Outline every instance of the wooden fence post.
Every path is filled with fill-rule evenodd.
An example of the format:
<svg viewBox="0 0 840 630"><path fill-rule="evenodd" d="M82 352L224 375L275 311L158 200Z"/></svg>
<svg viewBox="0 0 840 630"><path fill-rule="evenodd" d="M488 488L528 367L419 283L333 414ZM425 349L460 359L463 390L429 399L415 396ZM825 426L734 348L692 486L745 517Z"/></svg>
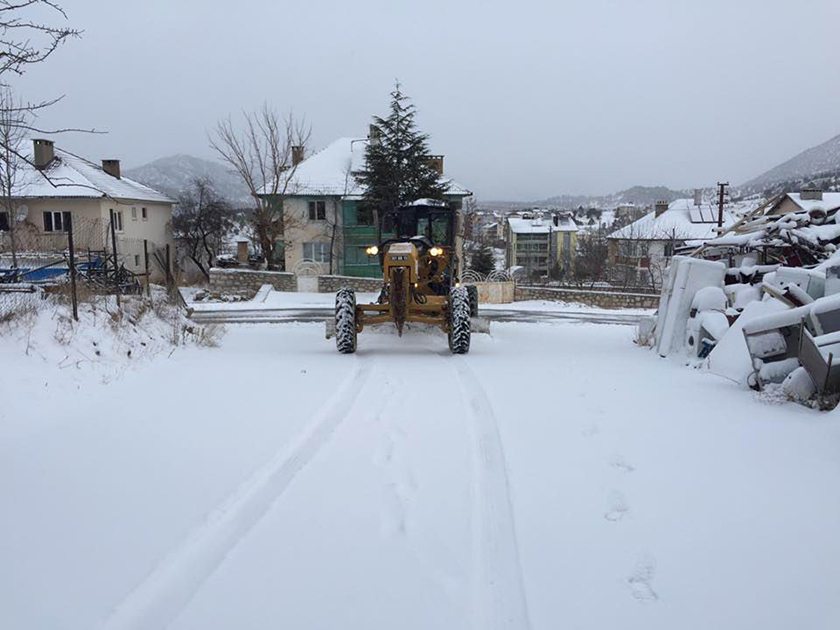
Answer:
<svg viewBox="0 0 840 630"><path fill-rule="evenodd" d="M77 295L76 274L75 263L74 240L74 224L72 220L72 214L67 215L69 225L67 227L69 255L71 297L73 316L74 320L78 322L78 306Z"/></svg>
<svg viewBox="0 0 840 630"><path fill-rule="evenodd" d="M115 216L116 214L113 209L110 209L110 226L114 264L114 279L116 290L116 301L118 308L121 307L120 289L118 275L118 263L116 239L115 220Z"/></svg>
<svg viewBox="0 0 840 630"><path fill-rule="evenodd" d="M143 239L144 255L144 260L146 279L146 291L147 297L150 296L150 275L149 262L148 243L147 239Z"/></svg>

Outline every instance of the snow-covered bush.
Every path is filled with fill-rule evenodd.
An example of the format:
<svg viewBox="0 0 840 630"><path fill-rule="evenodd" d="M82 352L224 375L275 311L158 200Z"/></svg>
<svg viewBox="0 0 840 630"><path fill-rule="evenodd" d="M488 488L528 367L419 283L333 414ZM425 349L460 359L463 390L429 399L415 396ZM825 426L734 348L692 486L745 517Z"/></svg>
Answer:
<svg viewBox="0 0 840 630"><path fill-rule="evenodd" d="M224 331L222 326L197 324L189 319L182 308L171 302L163 289L153 291L151 296L122 296L119 308L115 296L93 296L78 307L79 321L73 319L71 306L60 296L47 296L43 299L33 300L28 309L20 311L14 317L0 323L0 351L40 357L46 361L64 367L74 366L80 368L91 366L121 370L130 363L150 359L164 352L171 354L177 347L192 346L213 347L217 345Z"/></svg>

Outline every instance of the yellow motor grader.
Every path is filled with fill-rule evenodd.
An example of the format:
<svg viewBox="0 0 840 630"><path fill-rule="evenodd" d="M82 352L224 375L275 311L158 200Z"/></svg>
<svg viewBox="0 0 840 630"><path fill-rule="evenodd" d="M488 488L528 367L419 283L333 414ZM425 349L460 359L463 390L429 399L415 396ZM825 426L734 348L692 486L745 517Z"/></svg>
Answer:
<svg viewBox="0 0 840 630"><path fill-rule="evenodd" d="M348 287L341 288L336 294L335 319L327 321L327 338L335 336L338 352L353 353L357 347L357 335L368 325L393 322L400 337L407 322L439 326L448 336L450 350L457 355L469 352L471 332L488 332L488 323L478 316L478 300L475 286L461 286L458 277L458 263L455 244L455 210L446 202L422 199L383 216L383 232L394 236L367 248L366 254L379 257L383 273L383 285L376 303L357 304L354 290Z"/></svg>

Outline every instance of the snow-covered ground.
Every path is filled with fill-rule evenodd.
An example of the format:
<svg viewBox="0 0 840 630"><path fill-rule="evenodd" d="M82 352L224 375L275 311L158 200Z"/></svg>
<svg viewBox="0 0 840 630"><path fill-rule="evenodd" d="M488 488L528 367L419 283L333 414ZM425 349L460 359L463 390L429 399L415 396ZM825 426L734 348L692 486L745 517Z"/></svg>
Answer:
<svg viewBox="0 0 840 630"><path fill-rule="evenodd" d="M716 376L677 366L631 344L631 327L582 324L497 323L491 336L475 336L469 356L451 356L442 335L363 333L356 356L338 355L318 324L231 326L219 348L182 348L136 365L125 359L115 380L108 365L60 365L49 352L23 354L23 345L0 339L0 495L5 503L0 526L0 628L546 628L836 628L840 622L840 428L836 413L822 414L792 404L772 405Z"/></svg>
<svg viewBox="0 0 840 630"><path fill-rule="evenodd" d="M192 288L181 288L182 294L189 305L195 312L238 311L252 311L281 309L296 310L333 309L335 304L335 293L281 292L272 290L258 295L254 299L235 302L202 301L196 302L194 297L198 289ZM502 304L481 304L481 310L492 310L565 313L578 312L601 314L645 315L653 314L654 310L642 309L605 309L574 303L543 300L528 300ZM378 293L358 292L357 303L373 302L377 301Z"/></svg>

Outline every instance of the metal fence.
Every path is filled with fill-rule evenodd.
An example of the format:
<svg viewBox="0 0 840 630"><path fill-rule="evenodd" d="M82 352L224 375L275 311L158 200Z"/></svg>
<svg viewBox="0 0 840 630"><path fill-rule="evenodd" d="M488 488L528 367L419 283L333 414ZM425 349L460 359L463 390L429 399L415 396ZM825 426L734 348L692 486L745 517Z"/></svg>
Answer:
<svg viewBox="0 0 840 630"><path fill-rule="evenodd" d="M22 221L8 230L0 231L0 320L35 306L38 299L46 293L66 296L71 302L76 319L79 301L91 295L116 295L118 304L122 295L149 292L149 284L153 279L166 284L172 297L178 293L172 272L170 244L123 237L112 220L74 216L67 212L53 212L43 227Z"/></svg>

